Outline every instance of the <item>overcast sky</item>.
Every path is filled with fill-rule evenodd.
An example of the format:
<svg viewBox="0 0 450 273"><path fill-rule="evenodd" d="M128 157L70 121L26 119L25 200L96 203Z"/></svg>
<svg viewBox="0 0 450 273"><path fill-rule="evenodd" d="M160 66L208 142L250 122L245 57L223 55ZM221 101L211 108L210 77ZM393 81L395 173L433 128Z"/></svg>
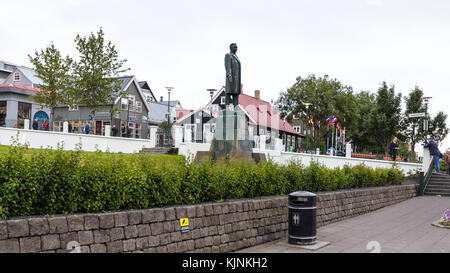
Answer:
<svg viewBox="0 0 450 273"><path fill-rule="evenodd" d="M433 97L430 104L430 112L444 111L450 115L450 0L421 1L383 0L298 0L256 1L246 0L208 1L192 0L188 1L100 0L1 0L0 49L0 59L31 67L27 55L47 46L52 41L65 54L76 56L74 39L77 33L86 36L102 27L108 40L112 41L117 47L121 58L129 60L126 64L139 81L147 80L158 99L161 95L167 100L166 85L175 87L171 98L178 99L185 108L198 108L207 103L209 99L208 88L219 89L225 82L224 56L229 50L229 44L235 42L238 46L238 55L242 64L242 82L244 86L244 93L252 95L254 90L260 89L262 99L269 101L276 99L280 93L295 83L296 77L312 74L319 76L327 75L353 87L355 91L368 90L375 92L383 81L395 85L397 91L405 96L417 85L424 89L425 95ZM450 147L450 137L447 137L442 148Z"/></svg>

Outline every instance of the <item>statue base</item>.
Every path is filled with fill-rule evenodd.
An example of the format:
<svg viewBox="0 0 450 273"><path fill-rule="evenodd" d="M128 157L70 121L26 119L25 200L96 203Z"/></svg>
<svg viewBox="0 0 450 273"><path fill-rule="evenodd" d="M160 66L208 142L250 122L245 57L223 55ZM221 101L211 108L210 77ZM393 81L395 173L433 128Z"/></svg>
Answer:
<svg viewBox="0 0 450 273"><path fill-rule="evenodd" d="M208 158L212 160L227 159L234 159L254 161L257 163L265 161L266 159L264 154L256 154L252 153L253 148L253 144L250 139L248 127L248 122L245 115L242 111L232 111L227 109L222 111L217 118L215 134L209 152L198 152L195 158L195 162L198 162L205 158Z"/></svg>

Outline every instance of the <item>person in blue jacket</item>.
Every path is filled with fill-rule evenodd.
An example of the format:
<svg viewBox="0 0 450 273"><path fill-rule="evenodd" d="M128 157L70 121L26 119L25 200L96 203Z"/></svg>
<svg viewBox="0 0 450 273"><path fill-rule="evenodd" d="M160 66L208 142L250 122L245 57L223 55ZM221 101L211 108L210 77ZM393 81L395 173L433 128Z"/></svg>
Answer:
<svg viewBox="0 0 450 273"><path fill-rule="evenodd" d="M85 133L88 134L89 134L89 123L86 123L85 129Z"/></svg>
<svg viewBox="0 0 450 273"><path fill-rule="evenodd" d="M441 154L438 148L438 146L436 142L434 142L432 137L429 137L428 140L430 142L425 142L424 148L429 148L430 154L433 157L436 168L436 172L439 173L440 173L440 162Z"/></svg>

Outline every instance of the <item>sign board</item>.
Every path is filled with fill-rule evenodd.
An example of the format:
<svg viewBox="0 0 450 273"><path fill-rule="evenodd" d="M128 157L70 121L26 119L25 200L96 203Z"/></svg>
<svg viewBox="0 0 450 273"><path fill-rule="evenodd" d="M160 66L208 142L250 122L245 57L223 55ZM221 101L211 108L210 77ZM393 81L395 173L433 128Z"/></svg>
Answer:
<svg viewBox="0 0 450 273"><path fill-rule="evenodd" d="M89 115L89 120L93 120L92 115Z"/></svg>
<svg viewBox="0 0 450 273"><path fill-rule="evenodd" d="M183 233L188 232L190 231L189 224L189 219L187 218L183 218L181 219L180 220L181 232Z"/></svg>
<svg viewBox="0 0 450 273"><path fill-rule="evenodd" d="M426 113L411 113L413 114L409 114L409 118L414 118L425 117Z"/></svg>

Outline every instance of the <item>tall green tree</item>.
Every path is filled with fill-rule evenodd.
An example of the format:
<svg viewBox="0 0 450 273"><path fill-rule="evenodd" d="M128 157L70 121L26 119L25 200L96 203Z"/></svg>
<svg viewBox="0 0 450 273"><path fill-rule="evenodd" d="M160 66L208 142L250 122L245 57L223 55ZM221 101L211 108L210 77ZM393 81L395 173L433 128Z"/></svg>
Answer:
<svg viewBox="0 0 450 273"><path fill-rule="evenodd" d="M79 54L79 61L75 62L73 66L74 70L74 82L72 92L72 96L77 104L84 105L90 108L94 126L94 133L96 124L95 119L96 109L101 106L111 105L117 97L125 95L125 91L119 92L121 82L116 77L130 69L123 68L125 60L119 60L118 51L111 41L106 42L102 28L96 34L92 33L87 37L82 37L78 34L75 40Z"/></svg>
<svg viewBox="0 0 450 273"><path fill-rule="evenodd" d="M433 137L434 140L440 143L446 138L449 132L449 128L447 126L446 122L448 115L440 110L434 118L430 120L429 131L429 135Z"/></svg>
<svg viewBox="0 0 450 273"><path fill-rule="evenodd" d="M413 113L425 113L426 109L423 98L424 93L417 85L409 94L409 95L404 97L406 107L403 120L402 119L401 125L404 133L407 135L411 149L411 158L415 159L416 155L415 149L415 145L422 140L425 136L425 132L423 127L423 123L421 118L410 118L409 115Z"/></svg>
<svg viewBox="0 0 450 273"><path fill-rule="evenodd" d="M38 85L40 92L30 96L30 99L40 104L44 107L49 108L50 112L50 130L53 130L54 108L60 103L67 103L69 96L67 91L71 81L70 72L73 61L69 56L63 57L60 52L52 42L48 47L39 51L36 50L34 56L28 55L29 59L32 64L38 78L42 79L42 83Z"/></svg>
<svg viewBox="0 0 450 273"><path fill-rule="evenodd" d="M280 96L276 102L280 111L282 117L286 116L290 112L301 117L302 121L313 131L313 140L314 148L320 147L320 144L323 139L323 135L327 129L326 117L330 115L340 115L339 118L343 127L346 126L345 122L352 122L354 119L351 114L356 106L356 101L353 100L352 90L350 86L345 86L335 79L331 79L327 74L323 77L317 77L314 75L310 75L306 78L298 77L295 84L285 92L281 92ZM307 123L310 118L312 118L312 124Z"/></svg>
<svg viewBox="0 0 450 273"><path fill-rule="evenodd" d="M374 152L376 153L380 151L379 146L373 136L371 128L371 119L372 113L376 108L376 95L371 93L368 91L361 91L355 95L356 100L358 108L354 113L356 117L356 121L352 127L348 131L349 135L349 139L351 139L354 145L355 152Z"/></svg>
<svg viewBox="0 0 450 273"><path fill-rule="evenodd" d="M369 125L370 131L376 141L384 150L386 157L388 154L388 146L393 137L400 131L401 109L401 101L402 97L401 93L397 94L396 95L394 86L388 87L385 81L383 82L377 93L376 102L376 108L371 113L369 117L370 121Z"/></svg>

